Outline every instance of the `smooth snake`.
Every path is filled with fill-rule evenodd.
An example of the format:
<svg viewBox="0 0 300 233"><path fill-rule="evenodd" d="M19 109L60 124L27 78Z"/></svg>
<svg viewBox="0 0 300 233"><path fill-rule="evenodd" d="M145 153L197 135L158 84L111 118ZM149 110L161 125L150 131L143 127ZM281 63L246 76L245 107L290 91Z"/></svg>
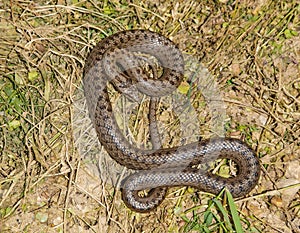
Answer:
<svg viewBox="0 0 300 233"><path fill-rule="evenodd" d="M240 140L228 138L216 138L208 140L202 140L189 144L177 147L152 149L148 150L140 149L129 143L122 133L116 122L108 92L107 82L111 82L119 90L134 100L138 98L136 94L139 91L151 97L159 97L170 93L176 89L182 80L184 69L184 62L182 54L172 41L156 33L145 30L129 30L119 32L103 39L93 48L86 60L83 79L84 91L87 102L90 117L96 130L99 141L113 159L122 165L134 170L142 170L125 178L121 184L122 198L127 207L138 212L147 212L156 208L162 201L166 195L167 187L176 186L192 186L204 191L217 194L225 187L231 192L234 197L241 197L250 192L258 182L260 171L259 161L253 150ZM235 177L226 178L213 174L206 169L198 169L198 165L210 162L222 158L234 160L238 168L238 173ZM147 54L155 57L163 68L163 73L159 79L151 79L147 73L139 65L135 53ZM150 190L147 195L142 198L139 194L139 190Z"/></svg>

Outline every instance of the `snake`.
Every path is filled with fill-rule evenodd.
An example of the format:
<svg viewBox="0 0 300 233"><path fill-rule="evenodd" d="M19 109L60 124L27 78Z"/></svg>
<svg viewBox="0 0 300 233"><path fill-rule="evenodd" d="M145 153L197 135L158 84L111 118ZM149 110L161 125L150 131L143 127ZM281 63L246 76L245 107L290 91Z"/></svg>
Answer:
<svg viewBox="0 0 300 233"><path fill-rule="evenodd" d="M162 202L166 196L169 187L182 186L190 186L208 193L217 194L225 188L235 197L242 197L246 195L257 185L260 175L260 165L259 160L253 149L241 140L225 137L218 137L197 141L189 144L166 148L141 149L128 141L117 124L109 94L109 82L118 90L134 101L138 100L139 93L155 98L172 93L180 84L184 76L184 60L181 51L171 40L158 33L147 30L136 29L121 31L104 38L93 47L86 59L83 74L83 87L90 118L97 134L98 140L111 157L118 163L136 172L122 180L120 189L123 201L128 208L136 212L146 213L155 210ZM212 162L218 159L228 159L234 161L237 167L237 175L227 178L216 174L200 165ZM158 78L152 78L140 64L142 60L136 57L143 54L155 57L163 69L162 75ZM143 190L147 191L145 195L140 195Z"/></svg>

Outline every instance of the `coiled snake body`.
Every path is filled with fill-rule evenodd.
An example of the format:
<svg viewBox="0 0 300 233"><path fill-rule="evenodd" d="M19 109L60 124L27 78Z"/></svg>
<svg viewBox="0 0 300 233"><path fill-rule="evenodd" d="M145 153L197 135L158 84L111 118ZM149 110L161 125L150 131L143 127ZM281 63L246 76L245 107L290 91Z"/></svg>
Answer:
<svg viewBox="0 0 300 233"><path fill-rule="evenodd" d="M226 187L234 197L243 196L253 189L258 182L260 171L259 161L254 152L241 141L234 139L220 138L202 141L177 147L152 150L142 150L129 143L121 132L116 122L107 90L107 82L111 81L121 91L127 92L130 97L137 89L147 95L157 97L169 93L175 89L181 81L184 68L182 55L176 46L168 39L156 33L143 30L131 30L117 33L104 39L96 45L87 58L83 77L84 90L90 115L100 141L111 157L119 163L127 168L141 171L127 177L122 183L122 198L126 205L132 210L140 212L147 212L157 207L165 197L167 187L187 185L196 187L204 191L216 194ZM221 158L232 159L238 165L238 173L235 177L223 178L204 169L195 168L195 166L215 160ZM157 79L150 79L138 66L134 58L133 52L145 53L156 57L163 68L162 78ZM146 189L150 189L147 196L139 197L138 192Z"/></svg>

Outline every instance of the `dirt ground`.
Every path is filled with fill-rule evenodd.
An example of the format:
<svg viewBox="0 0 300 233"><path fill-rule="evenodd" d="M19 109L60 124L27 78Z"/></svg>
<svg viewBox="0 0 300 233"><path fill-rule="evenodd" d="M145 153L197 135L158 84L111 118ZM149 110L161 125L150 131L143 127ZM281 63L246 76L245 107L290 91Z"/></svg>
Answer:
<svg viewBox="0 0 300 233"><path fill-rule="evenodd" d="M87 0L25 1L5 0L0 3L0 213L0 232L187 232L300 232L300 47L300 1L243 0L195 1L133 0L91 1ZM85 108L82 85L82 75L86 57L98 41L116 32L128 29L145 29L157 32L167 37L177 44L186 59L185 79L174 96L166 98L161 102L158 119L164 147L171 147L214 136L219 129L208 103L196 86L189 86L189 79L193 68L189 61L201 64L201 74L211 78L214 90L222 99L221 135L244 140L259 156L262 173L257 186L245 197L234 200L237 213L232 209L230 198L226 195L215 196L190 187L178 187L169 189L167 197L156 211L145 214L135 213L127 208L122 201L118 185L126 172L124 168L112 161L98 142ZM137 107L111 88L110 94L118 122L129 140L141 147L149 147L148 135L147 100ZM190 100L191 111L177 110L171 105L177 97ZM221 165L221 173L228 174L232 167L226 163Z"/></svg>

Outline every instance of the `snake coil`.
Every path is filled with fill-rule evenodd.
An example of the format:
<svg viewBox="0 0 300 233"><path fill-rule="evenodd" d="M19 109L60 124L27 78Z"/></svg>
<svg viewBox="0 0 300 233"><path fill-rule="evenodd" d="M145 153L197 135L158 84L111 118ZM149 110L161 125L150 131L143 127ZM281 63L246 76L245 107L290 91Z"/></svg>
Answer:
<svg viewBox="0 0 300 233"><path fill-rule="evenodd" d="M152 97L158 97L172 92L181 82L184 69L184 64L182 54L170 40L156 33L144 30L130 30L117 33L104 39L94 47L86 60L83 82L85 95L91 119L96 130L99 141L114 160L130 169L142 170L124 179L121 186L123 202L131 209L138 212L147 212L156 208L162 201L166 195L167 187L184 185L196 187L201 190L216 194L226 187L234 197L242 197L252 190L259 180L260 168L258 159L252 149L241 141L236 139L220 138L195 142L183 146L153 150L142 150L129 143L121 132L116 122L107 90L107 81L115 84L118 90L126 92L129 96L137 90ZM238 173L235 177L223 178L204 169L196 169L197 165L213 161L220 158L232 159L237 164ZM158 60L163 68L163 75L158 79L151 79L139 69L134 56L135 52L150 54ZM146 189L150 189L147 196L139 197L138 192Z"/></svg>

